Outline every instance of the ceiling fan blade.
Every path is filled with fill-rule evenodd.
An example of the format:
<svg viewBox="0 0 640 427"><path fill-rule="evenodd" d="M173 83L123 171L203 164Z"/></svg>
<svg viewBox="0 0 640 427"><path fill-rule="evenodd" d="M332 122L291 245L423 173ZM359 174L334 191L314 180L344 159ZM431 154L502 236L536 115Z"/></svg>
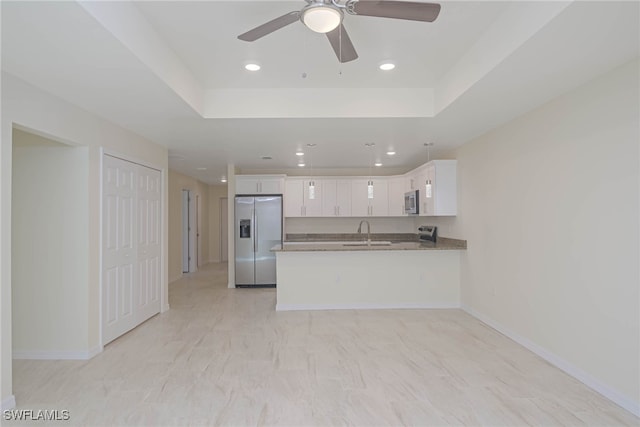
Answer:
<svg viewBox="0 0 640 427"><path fill-rule="evenodd" d="M329 41L336 55L341 63L349 62L358 58L358 56L347 32L342 24L326 34Z"/></svg>
<svg viewBox="0 0 640 427"><path fill-rule="evenodd" d="M293 11L272 20L238 36L238 39L251 42L256 40L299 20L300 12L298 11Z"/></svg>
<svg viewBox="0 0 640 427"><path fill-rule="evenodd" d="M433 22L438 16L441 8L440 4L434 3L427 3L404 1L395 1L391 0L383 1L361 0L359 1L354 1L352 5L354 13L357 15L381 17L428 22Z"/></svg>

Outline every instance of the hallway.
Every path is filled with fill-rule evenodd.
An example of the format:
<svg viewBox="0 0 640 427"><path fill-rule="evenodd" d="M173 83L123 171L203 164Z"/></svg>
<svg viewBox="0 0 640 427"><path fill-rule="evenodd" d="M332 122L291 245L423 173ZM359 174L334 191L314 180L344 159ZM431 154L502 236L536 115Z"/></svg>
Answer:
<svg viewBox="0 0 640 427"><path fill-rule="evenodd" d="M15 360L14 365L15 391L19 409L68 409L71 421L52 424L99 426L108 425L385 425L637 425L639 420L525 349L460 310L369 310L357 311L275 312L275 289L227 289L226 264L211 264L169 286L171 310L155 317L107 346L103 352L89 361L61 361ZM26 425L18 421L5 425Z"/></svg>

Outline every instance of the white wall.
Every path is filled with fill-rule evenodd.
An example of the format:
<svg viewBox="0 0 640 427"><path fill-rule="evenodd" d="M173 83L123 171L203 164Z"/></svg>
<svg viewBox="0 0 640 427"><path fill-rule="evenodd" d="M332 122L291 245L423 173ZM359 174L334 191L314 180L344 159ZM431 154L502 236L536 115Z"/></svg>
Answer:
<svg viewBox="0 0 640 427"><path fill-rule="evenodd" d="M640 361L639 188L639 62L635 61L609 73L461 147L458 152L459 214L452 235L468 239L468 249L462 256L461 278L463 303L469 310L488 322L538 348L558 364L629 409L638 411L640 399Z"/></svg>
<svg viewBox="0 0 640 427"><path fill-rule="evenodd" d="M13 131L12 222L12 329L14 357L41 357L54 354L71 356L81 354L88 348L88 216L88 148L61 144L18 130Z"/></svg>
<svg viewBox="0 0 640 427"><path fill-rule="evenodd" d="M73 145L88 147L89 164L87 181L88 195L88 284L87 291L89 320L88 325L88 350L99 345L100 327L99 309L100 251L100 146L112 153L161 170L163 174L163 223L167 225L167 172L168 158L167 149L34 87L14 76L2 72L2 127L0 153L0 245L1 354L1 396L3 404L12 400L12 391L11 276L11 225L12 128L16 127ZM165 267L162 276L162 310L168 309L167 273L167 226L162 231L162 259Z"/></svg>

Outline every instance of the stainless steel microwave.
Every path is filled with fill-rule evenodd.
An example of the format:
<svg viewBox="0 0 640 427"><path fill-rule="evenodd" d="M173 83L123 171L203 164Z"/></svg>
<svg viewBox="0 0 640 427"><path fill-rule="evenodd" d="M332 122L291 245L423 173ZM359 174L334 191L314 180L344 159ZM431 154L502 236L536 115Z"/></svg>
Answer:
<svg viewBox="0 0 640 427"><path fill-rule="evenodd" d="M414 215L419 214L419 190L413 190L415 191L406 192L404 196L404 206L405 214Z"/></svg>

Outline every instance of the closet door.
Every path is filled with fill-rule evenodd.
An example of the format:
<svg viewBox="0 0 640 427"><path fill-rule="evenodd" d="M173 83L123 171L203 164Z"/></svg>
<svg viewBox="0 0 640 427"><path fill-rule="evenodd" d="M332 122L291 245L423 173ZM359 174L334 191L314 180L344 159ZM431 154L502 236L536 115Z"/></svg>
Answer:
<svg viewBox="0 0 640 427"><path fill-rule="evenodd" d="M137 219L137 266L138 280L136 284L137 297L136 318L136 325L160 312L160 237L161 175L159 171L142 166L137 166L138 170L137 179Z"/></svg>
<svg viewBox="0 0 640 427"><path fill-rule="evenodd" d="M136 205L135 201L136 187L137 165L106 155L103 160L103 228L102 309L103 344L107 343L136 326L135 306L136 293L134 289L136 280L136 226L135 215Z"/></svg>

